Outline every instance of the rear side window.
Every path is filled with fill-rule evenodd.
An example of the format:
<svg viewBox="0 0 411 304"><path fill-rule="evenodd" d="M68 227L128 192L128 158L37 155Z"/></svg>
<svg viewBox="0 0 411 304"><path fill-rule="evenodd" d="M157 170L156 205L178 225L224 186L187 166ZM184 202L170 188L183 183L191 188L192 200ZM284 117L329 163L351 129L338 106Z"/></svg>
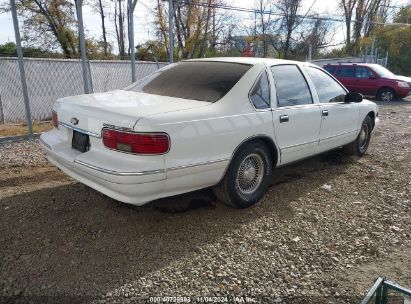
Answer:
<svg viewBox="0 0 411 304"><path fill-rule="evenodd" d="M338 102L344 102L346 94L346 92L340 84L327 74L319 69L310 66L306 68L306 69L309 76L313 83L320 101L321 103Z"/></svg>
<svg viewBox="0 0 411 304"><path fill-rule="evenodd" d="M156 95L211 102L215 102L225 96L247 71L250 69L251 65L224 62L198 61L188 61L174 64L167 67L138 82L124 89L131 91L142 92Z"/></svg>
<svg viewBox="0 0 411 304"><path fill-rule="evenodd" d="M340 66L338 70L336 75L340 77L350 77L354 78L355 76L355 68L350 66Z"/></svg>
<svg viewBox="0 0 411 304"><path fill-rule="evenodd" d="M265 109L270 107L270 87L268 78L267 73L265 70L258 78L253 88L250 93L250 99L256 109Z"/></svg>
<svg viewBox="0 0 411 304"><path fill-rule="evenodd" d="M271 67L271 68L275 81L276 91L277 89L278 105L279 107L300 105L313 103L312 98L307 82L299 69L296 65L279 65Z"/></svg>
<svg viewBox="0 0 411 304"><path fill-rule="evenodd" d="M324 66L324 69L328 71L330 74L334 74L337 68L336 66Z"/></svg>
<svg viewBox="0 0 411 304"><path fill-rule="evenodd" d="M370 78L368 77L372 76L372 72L367 68L363 67L357 67L356 70L356 77L359 78Z"/></svg>

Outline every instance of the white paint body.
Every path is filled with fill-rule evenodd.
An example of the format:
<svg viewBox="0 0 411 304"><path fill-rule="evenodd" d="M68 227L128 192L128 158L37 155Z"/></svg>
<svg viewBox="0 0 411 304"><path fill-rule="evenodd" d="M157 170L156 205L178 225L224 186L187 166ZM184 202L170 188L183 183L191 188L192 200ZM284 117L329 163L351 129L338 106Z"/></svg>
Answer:
<svg viewBox="0 0 411 304"><path fill-rule="evenodd" d="M275 87L269 67L280 64L297 64L307 78L304 68L308 63L256 58L214 58L208 60L245 63L253 65L232 89L221 99L214 103L167 97L121 90L104 93L75 96L59 99L52 108L58 113L60 127L41 135L40 141L49 160L67 174L79 181L119 201L136 205L141 205L158 198L170 196L216 185L222 179L237 148L244 142L255 137L263 137L272 140L276 147L277 159L276 166L281 166L352 142L358 136L363 119L371 112L378 115L378 109L375 103L365 100L360 103L340 103L320 104L312 81L307 80L313 97L314 104L277 108ZM108 149L102 144L101 133L104 123L131 129L137 132L166 132L170 137L171 146L167 154L152 156L128 154ZM257 77L265 68L269 74L272 100L270 109L256 110L250 102L248 95ZM83 153L71 148L73 128L90 134L90 150ZM289 115L289 123L279 123L279 115ZM70 121L73 116L80 122L75 126L71 125ZM321 112L324 108L329 111L329 117L322 117ZM374 122L378 124L378 116Z"/></svg>

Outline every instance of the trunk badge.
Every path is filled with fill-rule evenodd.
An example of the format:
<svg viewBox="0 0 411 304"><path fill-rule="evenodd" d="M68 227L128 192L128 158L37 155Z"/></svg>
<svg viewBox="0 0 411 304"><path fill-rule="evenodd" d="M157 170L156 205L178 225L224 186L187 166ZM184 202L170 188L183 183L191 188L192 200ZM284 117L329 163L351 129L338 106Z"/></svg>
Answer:
<svg viewBox="0 0 411 304"><path fill-rule="evenodd" d="M73 117L73 119L72 117L70 121L73 125L77 125L79 122L79 120L77 118Z"/></svg>

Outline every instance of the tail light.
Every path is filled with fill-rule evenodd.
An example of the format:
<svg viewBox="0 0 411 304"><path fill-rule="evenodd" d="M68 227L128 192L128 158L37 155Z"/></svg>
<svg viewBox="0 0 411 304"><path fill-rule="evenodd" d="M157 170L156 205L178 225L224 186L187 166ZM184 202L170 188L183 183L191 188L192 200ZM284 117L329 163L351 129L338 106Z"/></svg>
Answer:
<svg viewBox="0 0 411 304"><path fill-rule="evenodd" d="M55 128L58 128L58 116L56 111L52 111L52 123Z"/></svg>
<svg viewBox="0 0 411 304"><path fill-rule="evenodd" d="M169 136L165 133L140 133L128 132L110 129L103 129L102 134L103 139L103 143L107 148L120 151L138 154L149 154L153 155L158 154L163 154L168 152L170 145L170 141Z"/></svg>

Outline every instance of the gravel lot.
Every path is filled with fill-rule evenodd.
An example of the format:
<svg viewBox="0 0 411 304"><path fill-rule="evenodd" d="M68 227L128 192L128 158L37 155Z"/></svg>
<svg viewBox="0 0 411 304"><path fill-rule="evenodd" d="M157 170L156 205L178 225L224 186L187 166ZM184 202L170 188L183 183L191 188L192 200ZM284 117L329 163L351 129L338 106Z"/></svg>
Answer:
<svg viewBox="0 0 411 304"><path fill-rule="evenodd" d="M283 303L358 303L377 276L387 276L406 287L411 287L411 100L380 105L381 126L374 134L368 155L360 159L346 156L337 150L276 171L272 186L264 200L254 207L244 210L231 209L215 201L210 191L206 190L153 202L143 207L135 207L117 202L69 178L47 163L37 142L2 143L0 149L0 302L88 302L135 303L146 302L150 296L230 296L247 296L256 302Z"/></svg>

